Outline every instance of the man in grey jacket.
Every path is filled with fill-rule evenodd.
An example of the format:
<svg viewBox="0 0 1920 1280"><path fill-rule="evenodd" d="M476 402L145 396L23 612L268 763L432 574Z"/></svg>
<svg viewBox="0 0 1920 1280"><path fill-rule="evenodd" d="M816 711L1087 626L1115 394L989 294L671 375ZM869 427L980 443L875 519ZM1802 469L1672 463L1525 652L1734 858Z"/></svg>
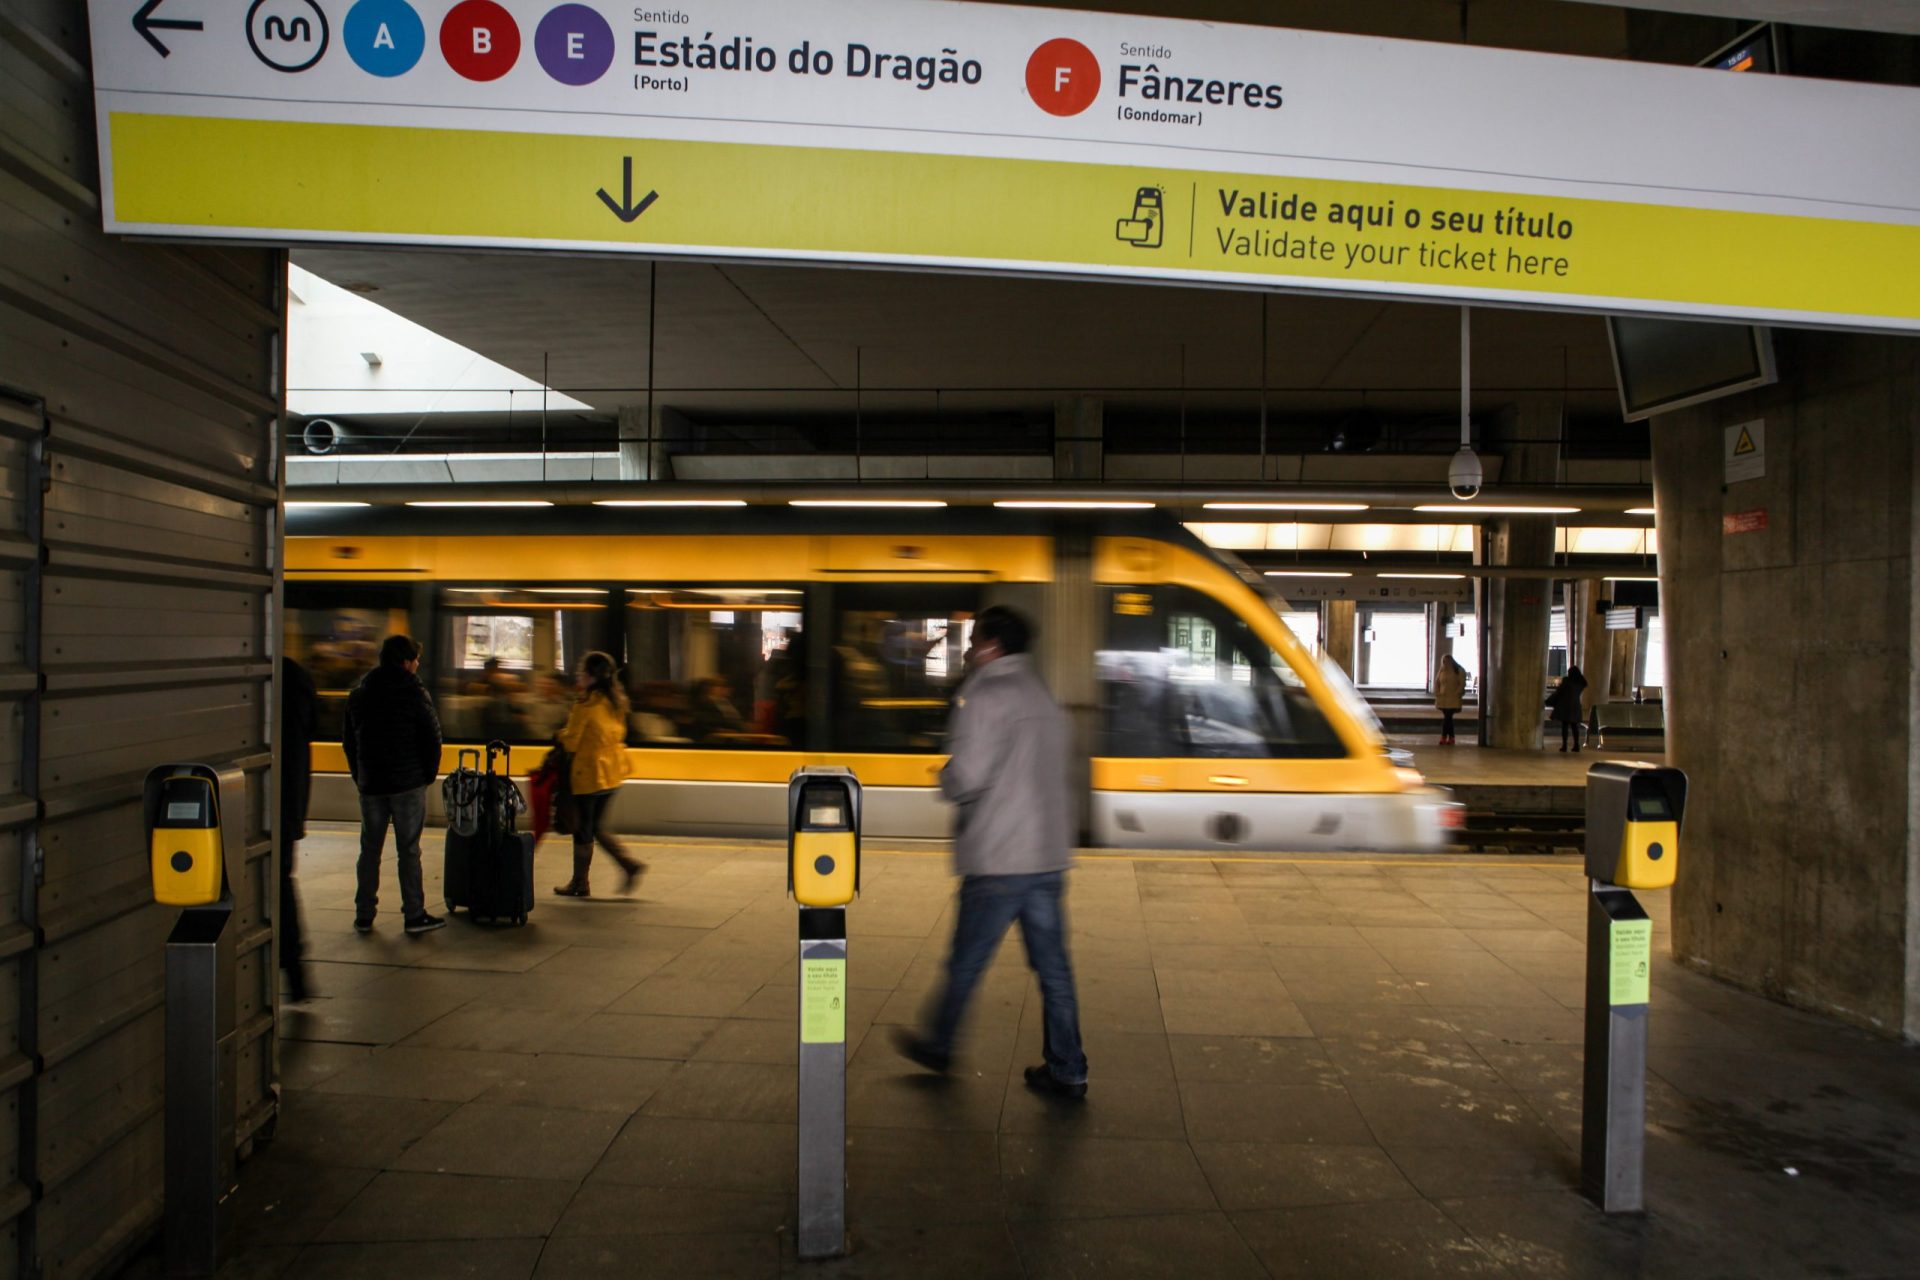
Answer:
<svg viewBox="0 0 1920 1280"><path fill-rule="evenodd" d="M1081 1042L1075 986L1066 943L1063 897L1074 838L1068 722L1036 671L1028 650L1032 628L1017 612L997 605L977 617L967 658L969 674L957 692L948 724L950 759L940 778L942 793L956 805L954 864L963 881L945 988L925 1035L901 1034L898 1046L907 1057L932 1070L946 1072L970 996L1010 925L1017 920L1044 999L1043 1064L1025 1070L1026 1083L1036 1091L1078 1099L1086 1094L1087 1064Z"/></svg>

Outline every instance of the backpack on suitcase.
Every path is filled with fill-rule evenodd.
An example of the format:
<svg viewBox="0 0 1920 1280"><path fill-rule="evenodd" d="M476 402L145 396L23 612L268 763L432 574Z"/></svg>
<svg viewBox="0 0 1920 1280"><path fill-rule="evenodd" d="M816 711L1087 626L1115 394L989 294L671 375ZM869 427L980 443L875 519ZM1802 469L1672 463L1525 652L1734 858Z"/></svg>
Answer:
<svg viewBox="0 0 1920 1280"><path fill-rule="evenodd" d="M510 775L510 747L501 740L487 743L484 770L467 766L467 756L479 765L479 751L461 750L458 768L442 783L448 818L444 870L444 898L450 912L464 905L473 918L525 925L533 904L533 835L516 830L517 818L527 805Z"/></svg>

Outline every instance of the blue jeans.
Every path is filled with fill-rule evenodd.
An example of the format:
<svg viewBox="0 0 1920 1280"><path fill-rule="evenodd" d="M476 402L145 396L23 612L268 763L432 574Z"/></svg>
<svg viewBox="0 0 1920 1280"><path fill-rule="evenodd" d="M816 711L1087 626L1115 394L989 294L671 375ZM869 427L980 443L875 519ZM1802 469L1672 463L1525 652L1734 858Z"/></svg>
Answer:
<svg viewBox="0 0 1920 1280"><path fill-rule="evenodd" d="M1029 961L1037 976L1043 999L1043 1057L1056 1078L1071 1085L1086 1082L1088 1069L1079 1028L1077 998L1066 944L1063 900L1064 871L1019 875L968 876L963 880L945 990L925 1044L936 1053L950 1055L971 994L1011 924L1018 919Z"/></svg>
<svg viewBox="0 0 1920 1280"><path fill-rule="evenodd" d="M390 795L360 795L362 819L361 846L357 869L356 916L372 920L377 909L379 872L387 828L390 822L394 830L399 883L405 920L411 921L426 915L420 843L426 816L425 787Z"/></svg>

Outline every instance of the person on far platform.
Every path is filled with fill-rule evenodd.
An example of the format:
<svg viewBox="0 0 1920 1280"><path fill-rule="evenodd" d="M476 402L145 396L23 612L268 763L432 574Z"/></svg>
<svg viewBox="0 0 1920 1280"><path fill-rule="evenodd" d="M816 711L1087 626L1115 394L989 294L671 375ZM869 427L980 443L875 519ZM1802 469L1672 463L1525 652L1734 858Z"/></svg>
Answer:
<svg viewBox="0 0 1920 1280"><path fill-rule="evenodd" d="M1462 708L1466 683L1466 670L1448 653L1442 659L1434 681L1434 704L1444 717L1439 745L1455 745L1455 717Z"/></svg>
<svg viewBox="0 0 1920 1280"><path fill-rule="evenodd" d="M1579 667L1571 666L1545 704L1552 712L1552 719L1559 723L1561 731L1560 752L1567 752L1570 737L1573 751L1577 753L1581 750L1581 732L1583 713L1583 696L1587 682Z"/></svg>

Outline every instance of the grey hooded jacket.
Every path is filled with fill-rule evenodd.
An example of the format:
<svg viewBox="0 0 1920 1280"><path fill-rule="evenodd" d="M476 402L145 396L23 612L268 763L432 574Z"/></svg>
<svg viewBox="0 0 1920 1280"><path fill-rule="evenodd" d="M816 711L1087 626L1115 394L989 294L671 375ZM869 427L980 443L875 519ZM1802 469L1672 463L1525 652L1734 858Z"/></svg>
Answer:
<svg viewBox="0 0 1920 1280"><path fill-rule="evenodd" d="M1002 655L971 674L957 691L949 721L950 760L939 777L942 792L955 806L954 866L961 875L1016 875L1064 870L1070 863L1076 825L1071 801L1068 721L1038 674L1030 654Z"/></svg>

